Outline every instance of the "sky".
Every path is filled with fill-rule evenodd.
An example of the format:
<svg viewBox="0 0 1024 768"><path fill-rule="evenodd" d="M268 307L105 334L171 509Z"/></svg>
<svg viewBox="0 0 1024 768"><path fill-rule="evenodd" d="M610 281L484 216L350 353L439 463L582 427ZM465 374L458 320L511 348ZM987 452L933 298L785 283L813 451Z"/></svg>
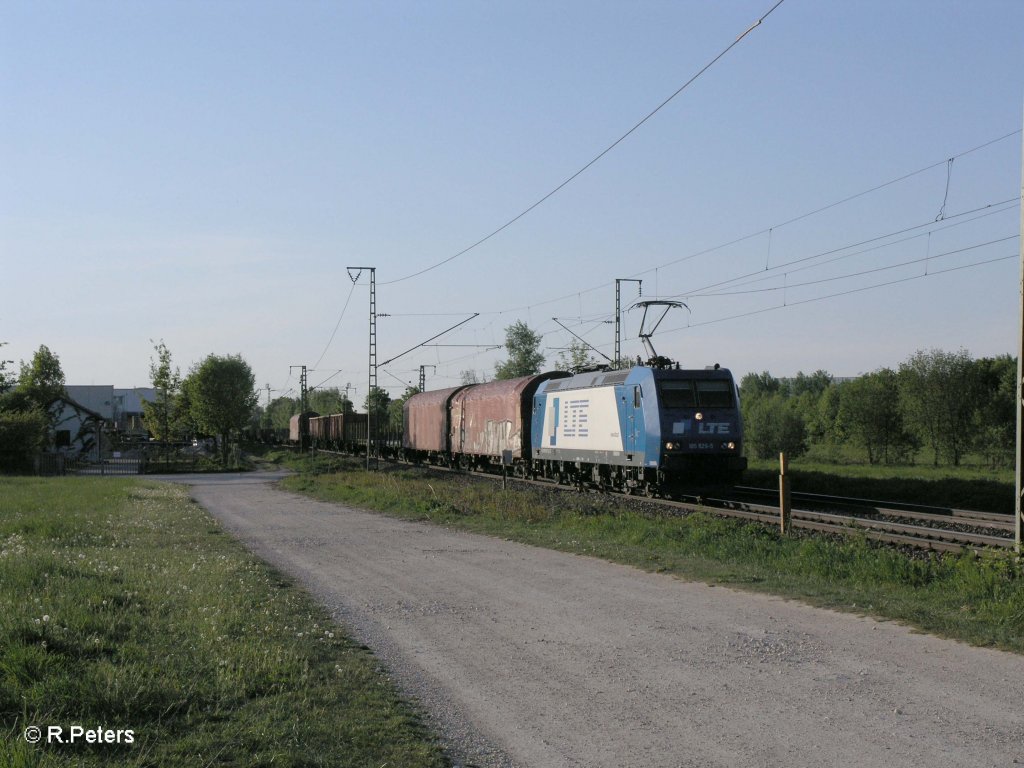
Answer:
<svg viewBox="0 0 1024 768"><path fill-rule="evenodd" d="M27 361L42 344L60 357L67 383L148 386L154 344L163 340L183 374L209 354L242 355L266 398L295 393L303 364L311 386L346 386L361 405L368 389L369 271L350 276L347 267L375 267L379 383L395 396L425 373L428 390L457 385L466 370L491 378L508 326L521 320L540 333L549 370L577 334L611 357L616 278L643 281L622 283L623 355L641 356L639 300L676 300L651 340L657 352L691 368L711 365L784 376L821 369L842 377L895 366L920 349L966 350L976 357L1015 353L1018 337L1024 64L1024 3L1015 0L964 2L786 0L751 30L776 0L324 2L62 2L7 0L0 5L0 302L0 359Z"/></svg>

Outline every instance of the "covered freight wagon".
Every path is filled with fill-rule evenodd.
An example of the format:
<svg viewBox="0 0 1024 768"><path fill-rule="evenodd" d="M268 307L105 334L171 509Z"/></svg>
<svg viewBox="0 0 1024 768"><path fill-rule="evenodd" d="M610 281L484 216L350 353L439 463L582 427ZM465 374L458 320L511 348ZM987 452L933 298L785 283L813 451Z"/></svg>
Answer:
<svg viewBox="0 0 1024 768"><path fill-rule="evenodd" d="M292 415L289 421L289 440L291 443L304 444L308 443L310 433L309 429L310 425L310 419L320 416L317 412L309 411Z"/></svg>
<svg viewBox="0 0 1024 768"><path fill-rule="evenodd" d="M477 463L482 460L498 463L505 451L510 451L513 460L529 460L530 456L532 399L537 389L546 380L569 376L562 372L551 372L543 374L470 386L454 394L449 407L450 416L449 439L452 453L463 458L463 463Z"/></svg>
<svg viewBox="0 0 1024 768"><path fill-rule="evenodd" d="M449 407L454 395L467 387L463 386L415 394L408 398L403 407L403 430L402 447L409 458L422 459L449 455L451 451Z"/></svg>

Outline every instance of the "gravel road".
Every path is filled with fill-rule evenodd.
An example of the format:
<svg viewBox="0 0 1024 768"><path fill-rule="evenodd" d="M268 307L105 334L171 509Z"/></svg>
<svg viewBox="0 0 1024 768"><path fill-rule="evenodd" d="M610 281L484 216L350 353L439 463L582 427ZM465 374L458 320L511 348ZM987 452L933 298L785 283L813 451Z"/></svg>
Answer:
<svg viewBox="0 0 1024 768"><path fill-rule="evenodd" d="M856 766L860 768L947 767L1024 765L1024 658L915 633L894 624L808 607L785 600L684 581L602 561L387 517L285 493L251 476L192 480L192 496L256 553L303 584L355 635L382 659L399 685L423 705L457 765L558 767Z"/></svg>

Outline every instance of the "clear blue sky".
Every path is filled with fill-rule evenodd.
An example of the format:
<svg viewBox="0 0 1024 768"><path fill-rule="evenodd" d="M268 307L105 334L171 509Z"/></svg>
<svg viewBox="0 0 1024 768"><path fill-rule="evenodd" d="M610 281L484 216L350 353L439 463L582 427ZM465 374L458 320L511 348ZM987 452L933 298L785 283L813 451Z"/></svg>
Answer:
<svg viewBox="0 0 1024 768"><path fill-rule="evenodd" d="M345 266L376 266L381 362L477 311L482 315L441 340L453 344L501 344L505 327L520 318L542 333L551 368L570 339L554 316L611 355L615 278L642 277L644 298L673 297L690 307L670 314L653 340L659 352L698 368L716 361L740 374L766 369L779 376L822 368L843 376L896 365L919 348L966 349L976 356L1013 352L1016 343L1024 57L1024 2L854 2L788 0L691 86L560 192L487 242L421 277L393 282L452 256L512 219L590 161L688 80L769 9L775 0L628 2L8 2L0 4L0 340L4 359L27 360L44 343L61 358L68 383L146 386L153 339L165 341L183 371L209 353L241 354L278 393L298 384L288 366L307 364L310 384L352 384L358 404L366 393L368 295L365 280L353 288ZM503 351L434 346L389 364L379 381L397 393L428 364L428 388L451 386L467 368L491 375ZM639 355L638 312L626 313L624 352ZM900 182L792 223L794 218L928 167Z"/></svg>

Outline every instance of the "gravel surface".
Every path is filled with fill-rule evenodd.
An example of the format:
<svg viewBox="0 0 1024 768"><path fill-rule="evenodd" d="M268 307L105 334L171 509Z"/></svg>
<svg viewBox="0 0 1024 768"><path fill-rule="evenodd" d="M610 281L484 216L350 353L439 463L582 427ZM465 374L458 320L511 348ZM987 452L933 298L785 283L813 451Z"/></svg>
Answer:
<svg viewBox="0 0 1024 768"><path fill-rule="evenodd" d="M1024 658L914 633L900 625L813 608L780 599L696 583L596 560L389 517L285 493L251 475L191 479L193 497L257 554L306 586L344 626L379 656L399 685L421 703L457 766L701 766L856 766L863 768L1007 766L1024 762Z"/></svg>

